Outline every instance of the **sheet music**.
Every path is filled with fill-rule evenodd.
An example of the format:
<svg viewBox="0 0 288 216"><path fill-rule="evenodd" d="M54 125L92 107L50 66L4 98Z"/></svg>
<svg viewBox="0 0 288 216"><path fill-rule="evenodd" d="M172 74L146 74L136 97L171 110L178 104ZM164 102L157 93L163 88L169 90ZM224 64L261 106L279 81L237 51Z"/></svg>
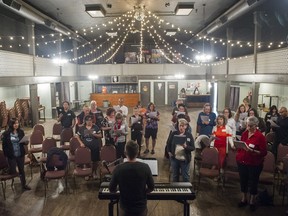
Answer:
<svg viewBox="0 0 288 216"><path fill-rule="evenodd" d="M234 140L233 143L234 141L234 146L239 149L239 148L244 149L248 149L248 147L246 143L242 141L238 141Z"/></svg>
<svg viewBox="0 0 288 216"><path fill-rule="evenodd" d="M131 116L131 125L132 125L138 122L139 120L139 118L137 116L136 118Z"/></svg>
<svg viewBox="0 0 288 216"><path fill-rule="evenodd" d="M181 145L185 143L186 141L186 136L184 135L174 135L173 138L172 143L176 144L180 144Z"/></svg>
<svg viewBox="0 0 288 216"><path fill-rule="evenodd" d="M244 120L248 115L248 113L246 112L242 113L239 114L239 119L242 120Z"/></svg>
<svg viewBox="0 0 288 216"><path fill-rule="evenodd" d="M136 158L136 161L144 163L148 165L150 169L153 176L158 176L158 162L156 158L150 158L144 159L146 158L140 159L142 158ZM127 162L127 158L124 158L124 162Z"/></svg>
<svg viewBox="0 0 288 216"><path fill-rule="evenodd" d="M275 122L277 122L278 117L276 116L272 117L271 116L271 120Z"/></svg>
<svg viewBox="0 0 288 216"><path fill-rule="evenodd" d="M276 124L273 120L270 119L266 121L270 122L272 128L273 127L278 127L276 128L280 127L280 126Z"/></svg>
<svg viewBox="0 0 288 216"><path fill-rule="evenodd" d="M177 131L175 127L173 126L175 125L168 125L168 126L172 132L173 132Z"/></svg>
<svg viewBox="0 0 288 216"><path fill-rule="evenodd" d="M21 143L28 143L30 140L30 135L26 135L18 142Z"/></svg>
<svg viewBox="0 0 288 216"><path fill-rule="evenodd" d="M150 119L151 118L157 117L157 112L150 112L149 115Z"/></svg>
<svg viewBox="0 0 288 216"><path fill-rule="evenodd" d="M113 107L116 112L119 112L120 111L120 107L118 105L116 106L114 105Z"/></svg>
<svg viewBox="0 0 288 216"><path fill-rule="evenodd" d="M209 116L207 116L201 115L200 117L202 122L206 122L209 121Z"/></svg>

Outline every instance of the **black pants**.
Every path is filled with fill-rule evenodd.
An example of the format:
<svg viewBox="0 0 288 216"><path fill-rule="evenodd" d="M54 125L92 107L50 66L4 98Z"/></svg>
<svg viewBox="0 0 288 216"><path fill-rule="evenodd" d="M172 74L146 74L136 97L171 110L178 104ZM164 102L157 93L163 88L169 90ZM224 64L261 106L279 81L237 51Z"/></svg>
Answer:
<svg viewBox="0 0 288 216"><path fill-rule="evenodd" d="M12 159L10 159L8 158L9 169L11 174L13 174L17 173L16 169L16 165L18 168L18 170L21 183L21 184L23 188L26 184L26 181L24 167L25 156L21 157L15 157Z"/></svg>
<svg viewBox="0 0 288 216"><path fill-rule="evenodd" d="M115 144L116 148L117 159L123 157L121 158L125 158L125 153L124 155L125 150L125 146L126 142L118 142Z"/></svg>
<svg viewBox="0 0 288 216"><path fill-rule="evenodd" d="M120 212L120 216L147 216L148 211L147 207L144 211L137 213L131 213L127 212L120 207L120 211L118 212Z"/></svg>
<svg viewBox="0 0 288 216"><path fill-rule="evenodd" d="M139 153L141 152L141 148L142 138L143 137L141 131L132 131L131 134L131 140L136 141L137 141L138 147L139 145Z"/></svg>
<svg viewBox="0 0 288 216"><path fill-rule="evenodd" d="M240 178L240 182L241 192L246 193L248 192L249 185L250 183L250 189L249 191L251 195L256 195L257 193L257 191L259 179L260 174L263 168L263 166L262 164L257 166L243 165L245 164L238 163L238 169Z"/></svg>

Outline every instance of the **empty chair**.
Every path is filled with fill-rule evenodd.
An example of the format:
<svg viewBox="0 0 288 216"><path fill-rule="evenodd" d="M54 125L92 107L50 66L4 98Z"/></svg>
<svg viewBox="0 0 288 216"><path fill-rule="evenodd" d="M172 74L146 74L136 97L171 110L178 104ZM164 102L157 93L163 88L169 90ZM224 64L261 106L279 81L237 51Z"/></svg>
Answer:
<svg viewBox="0 0 288 216"><path fill-rule="evenodd" d="M200 178L203 177L214 178L219 176L219 163L218 158L219 156L218 151L216 148L212 147L213 148L207 147L203 149L202 154L202 159L200 165L198 180L198 188L200 184Z"/></svg>
<svg viewBox="0 0 288 216"><path fill-rule="evenodd" d="M108 164L115 161L117 159L116 152L116 148L112 145L105 145L101 148L100 155L100 159L101 163L100 168L100 181L102 181L102 178L107 174L111 174L113 171L115 167L115 164L114 164L110 166Z"/></svg>
<svg viewBox="0 0 288 216"><path fill-rule="evenodd" d="M228 151L228 153L226 159L226 164L224 168L223 179L223 187L225 187L225 183L230 179L240 179L238 170L238 166L236 161L236 157L237 151L230 148Z"/></svg>
<svg viewBox="0 0 288 216"><path fill-rule="evenodd" d="M80 143L78 139L77 139L75 136L71 138L70 141L69 161L70 161L74 162L75 158L75 153L76 149L80 147Z"/></svg>
<svg viewBox="0 0 288 216"><path fill-rule="evenodd" d="M60 141L60 135L62 131L62 125L59 123L54 123L52 130L52 136L56 141Z"/></svg>
<svg viewBox="0 0 288 216"><path fill-rule="evenodd" d="M275 183L275 158L273 153L268 151L267 154L264 159L263 169L260 175L259 179L259 183L262 184L268 185L272 185L273 189L273 191L272 196L274 201Z"/></svg>
<svg viewBox="0 0 288 216"><path fill-rule="evenodd" d="M70 128L64 128L61 133L60 136L60 147L65 150L69 150L70 148L70 140L73 136L73 130Z"/></svg>
<svg viewBox="0 0 288 216"><path fill-rule="evenodd" d="M37 130L41 131L43 136L45 137L45 129L43 125L41 124L36 124L35 126L34 124L33 131Z"/></svg>
<svg viewBox="0 0 288 216"><path fill-rule="evenodd" d="M279 182L283 176L285 172L284 167L283 159L288 153L288 146L280 144L279 145L277 151L276 167L278 182L279 184Z"/></svg>
<svg viewBox="0 0 288 216"><path fill-rule="evenodd" d="M2 150L0 150L0 178L4 200L6 199L6 181L8 180L12 180L11 184L11 188L13 188L14 180L14 178L18 176L18 173L12 174L9 173L9 166Z"/></svg>
<svg viewBox="0 0 288 216"><path fill-rule="evenodd" d="M73 173L75 189L76 187L76 177L82 177L91 176L92 174L92 165L91 156L91 152L89 148L81 147L80 147L76 149L75 154L75 167Z"/></svg>
<svg viewBox="0 0 288 216"><path fill-rule="evenodd" d="M30 143L29 141L30 147L29 152L33 154L34 153L42 152L42 148L43 136L42 132L38 130L34 130L36 131L33 131L30 137Z"/></svg>

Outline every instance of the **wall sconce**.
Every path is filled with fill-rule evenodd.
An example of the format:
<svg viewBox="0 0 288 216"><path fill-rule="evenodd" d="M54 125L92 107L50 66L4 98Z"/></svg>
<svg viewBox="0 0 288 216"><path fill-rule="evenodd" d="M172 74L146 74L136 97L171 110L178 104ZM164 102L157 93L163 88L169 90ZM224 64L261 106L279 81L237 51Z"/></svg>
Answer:
<svg viewBox="0 0 288 216"><path fill-rule="evenodd" d="M93 18L101 17L105 17L106 13L105 9L101 6L103 5L97 4L88 4L90 5L85 5L85 11Z"/></svg>
<svg viewBox="0 0 288 216"><path fill-rule="evenodd" d="M175 9L175 15L180 16L189 15L194 8L194 3L192 2L188 3L190 2L186 2L184 3L178 3Z"/></svg>

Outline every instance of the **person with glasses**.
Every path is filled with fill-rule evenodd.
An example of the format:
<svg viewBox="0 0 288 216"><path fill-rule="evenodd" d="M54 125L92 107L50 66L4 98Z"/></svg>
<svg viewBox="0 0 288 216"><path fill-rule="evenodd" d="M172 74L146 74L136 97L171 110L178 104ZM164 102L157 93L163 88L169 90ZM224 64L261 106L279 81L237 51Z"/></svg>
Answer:
<svg viewBox="0 0 288 216"><path fill-rule="evenodd" d="M272 146L272 151L277 157L277 150L280 143L284 145L288 145L288 119L287 108L285 107L281 107L279 111L280 116L277 120L277 122L276 124L280 127L274 127L273 129L275 132L275 138L274 142Z"/></svg>
<svg viewBox="0 0 288 216"><path fill-rule="evenodd" d="M241 201L238 203L238 207L240 208L244 207L249 204L251 212L256 210L255 202L255 198L257 194L258 187L259 177L263 168L264 157L266 156L267 152L267 148L266 141L265 137L259 129L257 129L259 122L258 118L255 116L251 116L247 118L246 123L247 130L244 131L241 137L241 141L245 142L245 147L237 150L236 160L237 162L240 180L240 184L242 195ZM250 194L250 199L248 196L248 190Z"/></svg>
<svg viewBox="0 0 288 216"><path fill-rule="evenodd" d="M223 111L223 115L226 117L227 121L227 126L229 126L229 127L232 131L232 137L235 138L236 136L236 122L232 115L232 112L230 108L225 108Z"/></svg>

